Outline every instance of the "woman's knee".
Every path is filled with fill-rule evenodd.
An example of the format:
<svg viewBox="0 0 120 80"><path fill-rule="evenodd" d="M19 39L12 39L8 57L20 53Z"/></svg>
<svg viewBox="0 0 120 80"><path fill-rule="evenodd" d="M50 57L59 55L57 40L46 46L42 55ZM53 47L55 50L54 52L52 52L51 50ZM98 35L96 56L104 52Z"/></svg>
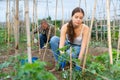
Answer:
<svg viewBox="0 0 120 80"><path fill-rule="evenodd" d="M60 41L58 40L60 40L58 36L53 36L50 40L50 45L52 43L56 43Z"/></svg>

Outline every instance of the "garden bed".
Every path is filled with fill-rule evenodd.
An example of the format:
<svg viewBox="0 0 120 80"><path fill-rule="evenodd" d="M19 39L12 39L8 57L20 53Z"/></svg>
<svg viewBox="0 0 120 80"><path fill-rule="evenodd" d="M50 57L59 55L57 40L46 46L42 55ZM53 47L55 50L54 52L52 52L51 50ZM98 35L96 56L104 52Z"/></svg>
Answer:
<svg viewBox="0 0 120 80"><path fill-rule="evenodd" d="M54 66L55 68L55 63L53 55L50 49L47 49L46 51L44 60L47 64L45 67L47 70L48 71L52 69ZM9 50L9 52L5 51L3 52L2 50L0 58L0 63L2 63L8 60L8 58L15 55L15 53L14 49L10 49L12 50ZM95 56L100 55L102 53L107 52L107 48L97 47L93 48L89 48L88 54L89 53L90 53ZM43 57L45 49L41 49L40 53L39 54L39 50L36 50L32 49L32 56L35 57L39 57L37 58L41 61L43 61ZM62 80L62 76L61 78L62 75L62 71L61 71L55 70L57 71L52 72L57 78L58 80ZM7 72L11 72L9 71L13 68L9 67L7 68L2 68L4 69L1 71ZM25 55L27 52L27 50L24 50ZM20 49L19 52L21 51Z"/></svg>

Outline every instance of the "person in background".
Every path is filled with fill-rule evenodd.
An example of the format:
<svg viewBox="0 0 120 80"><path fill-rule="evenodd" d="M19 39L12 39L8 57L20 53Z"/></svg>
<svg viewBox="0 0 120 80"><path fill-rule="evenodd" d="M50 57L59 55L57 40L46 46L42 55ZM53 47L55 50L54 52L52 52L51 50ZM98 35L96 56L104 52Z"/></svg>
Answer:
<svg viewBox="0 0 120 80"><path fill-rule="evenodd" d="M39 32L40 46L40 48L44 48L48 39L49 42L52 37L52 35L53 37L55 33L55 29L53 25L48 23L47 20L43 19L43 21L42 19L39 27L37 27L39 28L34 30L34 34L37 34L35 33Z"/></svg>
<svg viewBox="0 0 120 80"><path fill-rule="evenodd" d="M62 48L67 45L71 46L74 50L73 52L72 50L72 58L76 58L80 60L81 62L83 59L83 58L85 50L87 43L89 32L89 27L83 23L83 18L85 14L84 13L83 9L79 7L75 7L77 8L73 9L71 16L71 20L67 23L63 25L61 29L60 38L56 36L53 36L50 41L50 45L55 59L56 63L58 62L58 57L63 54L64 54L64 52L59 50L58 49ZM70 47L66 50L65 50L69 57L70 53ZM56 69L54 68L50 71L54 71Z"/></svg>

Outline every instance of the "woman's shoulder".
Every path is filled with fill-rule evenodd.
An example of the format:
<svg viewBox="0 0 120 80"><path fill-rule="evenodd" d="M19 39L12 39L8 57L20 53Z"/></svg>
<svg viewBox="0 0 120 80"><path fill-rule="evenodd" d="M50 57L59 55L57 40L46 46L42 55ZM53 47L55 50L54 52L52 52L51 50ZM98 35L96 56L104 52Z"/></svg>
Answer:
<svg viewBox="0 0 120 80"><path fill-rule="evenodd" d="M89 30L89 27L85 24L83 24L84 30Z"/></svg>
<svg viewBox="0 0 120 80"><path fill-rule="evenodd" d="M67 27L68 23L65 23L63 26L63 27Z"/></svg>
<svg viewBox="0 0 120 80"><path fill-rule="evenodd" d="M67 31L67 27L68 23L65 23L61 28L61 32L64 33L68 32Z"/></svg>
<svg viewBox="0 0 120 80"><path fill-rule="evenodd" d="M68 29L67 28L68 23L66 23L62 26L62 30L63 28L66 29L64 28Z"/></svg>
<svg viewBox="0 0 120 80"><path fill-rule="evenodd" d="M88 28L90 28L85 24L83 24L83 27Z"/></svg>
<svg viewBox="0 0 120 80"><path fill-rule="evenodd" d="M83 24L83 27L89 29L89 27L85 24Z"/></svg>

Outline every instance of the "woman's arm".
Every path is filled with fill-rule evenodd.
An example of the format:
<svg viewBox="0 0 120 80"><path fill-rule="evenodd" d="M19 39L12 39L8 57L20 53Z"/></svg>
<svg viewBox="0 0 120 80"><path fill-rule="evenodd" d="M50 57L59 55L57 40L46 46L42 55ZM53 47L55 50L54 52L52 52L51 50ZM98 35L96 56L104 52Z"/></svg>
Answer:
<svg viewBox="0 0 120 80"><path fill-rule="evenodd" d="M81 48L80 53L78 57L78 59L82 60L83 59L83 55L85 51L86 46L88 41L89 30L89 26L88 28L85 24L83 32L83 36Z"/></svg>
<svg viewBox="0 0 120 80"><path fill-rule="evenodd" d="M60 34L60 39L59 48L62 48L64 46L66 38L67 26L67 24L66 24L62 26Z"/></svg>

